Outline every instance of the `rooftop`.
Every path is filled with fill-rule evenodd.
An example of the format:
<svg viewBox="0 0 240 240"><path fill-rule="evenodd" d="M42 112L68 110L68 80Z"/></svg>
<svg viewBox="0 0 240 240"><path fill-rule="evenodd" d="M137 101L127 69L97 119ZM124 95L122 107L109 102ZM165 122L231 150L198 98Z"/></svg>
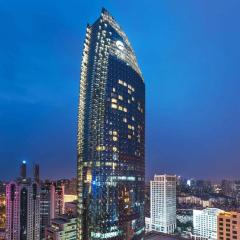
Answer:
<svg viewBox="0 0 240 240"><path fill-rule="evenodd" d="M70 222L70 220L75 218L74 216L65 214L63 215L62 215L56 218L52 219L52 223L55 224L65 224Z"/></svg>
<svg viewBox="0 0 240 240"><path fill-rule="evenodd" d="M150 232L152 233L148 233L145 237L145 240L183 240L185 239L177 236L175 236L162 233Z"/></svg>

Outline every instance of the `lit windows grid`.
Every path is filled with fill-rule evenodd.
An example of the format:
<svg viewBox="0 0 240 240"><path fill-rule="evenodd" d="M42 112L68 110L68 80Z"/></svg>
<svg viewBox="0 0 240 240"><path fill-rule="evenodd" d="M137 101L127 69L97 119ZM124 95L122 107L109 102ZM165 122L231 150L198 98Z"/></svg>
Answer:
<svg viewBox="0 0 240 240"><path fill-rule="evenodd" d="M84 103L79 113L84 115L79 118L80 129L79 134L79 164L78 168L79 176L79 198L82 197L79 203L79 212L83 218L78 220L81 229L78 233L79 239L94 239L116 237L125 239L127 233L124 231L130 226L133 230L136 237L142 237L144 230L144 130L144 84L137 68L137 64L126 58L127 64L123 62L123 57L116 54L113 59L108 51L110 44L114 44L117 37L122 41L126 40L124 35L119 34L114 27L110 26L100 18L91 28L91 37L87 42L87 49L88 61L86 65L87 71L83 78L85 82L84 96ZM127 91L129 95L136 91L136 96L140 96L135 115L135 107L119 107L118 112L113 112L107 94L114 88L118 88L118 82L113 83L109 92L108 85L111 80L110 72L111 64L117 63L113 69L113 73L119 72L120 64L122 63L120 75L127 72L135 76L136 80L134 88L141 89L138 91L131 86ZM135 126L128 127L126 122L129 113L132 113L131 120L134 121L139 120L139 124ZM138 132L137 136L137 140L129 137L133 131ZM132 54L129 42L125 41L129 48L126 54ZM125 104L123 95L119 95L117 99ZM129 205L129 211L126 212L125 205ZM89 227L82 228L87 221ZM133 96L130 101L136 101ZM130 104L129 98L126 103ZM121 118L121 123L117 120ZM102 18L106 17L103 13ZM126 125L125 133L123 130ZM121 76L122 79L126 78Z"/></svg>

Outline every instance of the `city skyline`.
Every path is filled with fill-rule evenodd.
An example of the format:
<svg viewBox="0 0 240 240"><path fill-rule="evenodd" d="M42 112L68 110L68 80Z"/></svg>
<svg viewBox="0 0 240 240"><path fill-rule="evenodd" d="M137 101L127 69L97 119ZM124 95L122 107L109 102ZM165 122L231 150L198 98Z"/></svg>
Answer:
<svg viewBox="0 0 240 240"><path fill-rule="evenodd" d="M43 2L39 4L26 1L15 11L10 3L0 3L0 20L7 23L3 28L3 38L1 38L0 76L1 82L0 97L1 117L0 132L0 179L8 180L18 175L16 166L24 159L30 164L36 162L42 166L42 177L62 178L76 176L76 132L79 76L80 68L80 57L86 24L94 21L103 5L110 11L128 34L142 69L147 88L146 163L147 179L151 179L154 173L172 173L191 177L219 179L224 178L238 178L239 157L238 144L239 132L238 128L239 116L238 106L239 72L237 68L239 33L235 22L239 22L238 10L239 4L236 0L228 4L223 1L174 3L158 2L130 2L127 10L124 3L111 3L107 1L92 5L87 2L77 3L73 6L67 6L61 1L57 4Z"/></svg>

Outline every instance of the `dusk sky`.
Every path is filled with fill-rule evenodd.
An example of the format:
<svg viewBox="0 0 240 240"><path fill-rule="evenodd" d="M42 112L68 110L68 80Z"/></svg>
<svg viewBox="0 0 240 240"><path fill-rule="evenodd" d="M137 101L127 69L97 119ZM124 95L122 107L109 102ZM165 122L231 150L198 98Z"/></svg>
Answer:
<svg viewBox="0 0 240 240"><path fill-rule="evenodd" d="M88 0L52 1L47 0L35 1L30 0L16 1L0 1L0 163L0 179L8 180L19 176L19 166L22 160L26 160L30 166L35 162L40 164L42 178L64 178L76 176L76 144L80 65L86 24L94 22L99 16L102 6L110 11L127 35L134 49L146 83L146 178L151 178L154 173L172 173L189 177L213 179L232 178L240 178L240 39L240 0L202 0L198 1L188 0L126 0L92 1Z"/></svg>

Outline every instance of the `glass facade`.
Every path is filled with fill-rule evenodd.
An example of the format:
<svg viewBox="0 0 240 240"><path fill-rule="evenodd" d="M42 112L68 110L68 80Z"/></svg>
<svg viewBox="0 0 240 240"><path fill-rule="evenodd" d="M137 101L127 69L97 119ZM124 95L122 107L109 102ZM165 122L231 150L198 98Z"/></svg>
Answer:
<svg viewBox="0 0 240 240"><path fill-rule="evenodd" d="M144 194L145 160L145 86L141 72L138 66L134 52L124 32L108 12L103 8L100 18L92 25L87 26L81 69L78 126L78 207L77 240L102 239L114 239L119 240L144 238Z"/></svg>

